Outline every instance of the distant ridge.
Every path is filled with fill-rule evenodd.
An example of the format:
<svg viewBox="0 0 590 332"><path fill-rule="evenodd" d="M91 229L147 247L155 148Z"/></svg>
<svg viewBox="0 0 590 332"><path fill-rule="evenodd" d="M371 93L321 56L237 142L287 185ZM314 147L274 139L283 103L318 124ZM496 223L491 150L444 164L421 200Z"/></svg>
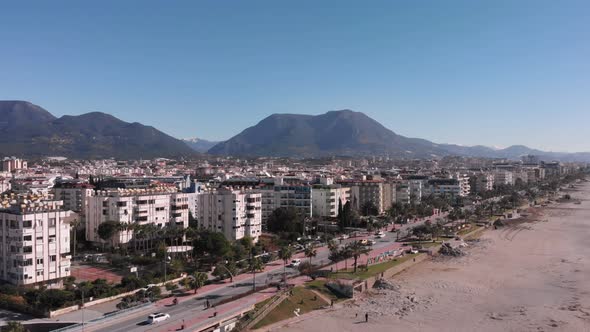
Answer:
<svg viewBox="0 0 590 332"><path fill-rule="evenodd" d="M203 153L207 152L210 148L219 143L218 141L210 141L202 139L196 138L190 138L186 139L182 139L183 143L184 141L189 147L198 152Z"/></svg>
<svg viewBox="0 0 590 332"><path fill-rule="evenodd" d="M99 112L93 112L75 116L67 115L57 118L43 108L26 101L0 101L0 154L5 155L13 155L29 157L56 156L65 156L71 158L106 158L129 159L190 156L196 153L184 143L150 126L146 126L139 123L127 123L111 115Z"/></svg>
<svg viewBox="0 0 590 332"><path fill-rule="evenodd" d="M562 153L546 152L519 145L512 146L505 149L495 149L483 146L462 146L450 144L437 144L420 138L410 138L396 134L365 114L349 110L329 111L322 115L272 114L254 126L247 128L237 135L212 147L207 153L218 155L251 156L302 157L349 156L357 157L380 155L401 158L429 158L453 155L492 158L518 159L522 156L532 154L547 159L557 159L565 161L590 161L590 153Z"/></svg>

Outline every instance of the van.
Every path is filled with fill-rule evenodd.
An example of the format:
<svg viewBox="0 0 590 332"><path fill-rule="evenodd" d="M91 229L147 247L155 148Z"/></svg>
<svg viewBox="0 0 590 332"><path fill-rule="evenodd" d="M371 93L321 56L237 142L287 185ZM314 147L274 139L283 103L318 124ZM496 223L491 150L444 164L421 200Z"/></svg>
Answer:
<svg viewBox="0 0 590 332"><path fill-rule="evenodd" d="M154 324L165 321L166 320L170 318L170 315L165 313L156 313L149 315L147 320L148 324Z"/></svg>

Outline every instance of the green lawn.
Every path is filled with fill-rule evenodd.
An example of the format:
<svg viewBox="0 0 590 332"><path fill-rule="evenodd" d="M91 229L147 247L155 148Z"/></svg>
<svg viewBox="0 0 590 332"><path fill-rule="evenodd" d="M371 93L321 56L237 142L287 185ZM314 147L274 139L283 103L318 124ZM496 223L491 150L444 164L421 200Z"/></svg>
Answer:
<svg viewBox="0 0 590 332"><path fill-rule="evenodd" d="M352 269L345 271L341 271L331 274L329 278L352 279L366 279L379 274L400 264L416 257L419 254L407 254L400 258L382 263L369 266L368 271L361 271L360 269L354 274Z"/></svg>
<svg viewBox="0 0 590 332"><path fill-rule="evenodd" d="M319 309L328 304L310 290L306 289L303 287L295 287L293 290L293 296L288 297L265 317L252 328L257 329L267 325L273 324L280 321L294 317L295 317L294 311L298 308L300 309L300 315Z"/></svg>

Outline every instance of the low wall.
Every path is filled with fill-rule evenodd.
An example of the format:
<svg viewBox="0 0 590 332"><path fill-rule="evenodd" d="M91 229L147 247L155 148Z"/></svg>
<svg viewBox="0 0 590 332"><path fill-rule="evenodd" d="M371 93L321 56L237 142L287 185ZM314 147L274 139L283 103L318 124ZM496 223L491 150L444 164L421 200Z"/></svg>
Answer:
<svg viewBox="0 0 590 332"><path fill-rule="evenodd" d="M80 305L76 305L74 306L68 307L48 312L48 318L52 318L71 312L79 310L81 306Z"/></svg>

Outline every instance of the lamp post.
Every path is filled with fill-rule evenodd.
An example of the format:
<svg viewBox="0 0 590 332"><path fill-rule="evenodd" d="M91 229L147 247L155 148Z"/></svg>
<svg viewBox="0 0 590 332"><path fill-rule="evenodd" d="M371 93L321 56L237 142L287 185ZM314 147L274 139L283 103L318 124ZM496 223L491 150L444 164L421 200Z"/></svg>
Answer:
<svg viewBox="0 0 590 332"><path fill-rule="evenodd" d="M220 264L219 266L218 264L218 267L222 267L227 271L230 276L230 282L235 289L235 284L233 282L233 277L234 277L231 271L224 265ZM228 261L225 261L225 264L228 264Z"/></svg>

